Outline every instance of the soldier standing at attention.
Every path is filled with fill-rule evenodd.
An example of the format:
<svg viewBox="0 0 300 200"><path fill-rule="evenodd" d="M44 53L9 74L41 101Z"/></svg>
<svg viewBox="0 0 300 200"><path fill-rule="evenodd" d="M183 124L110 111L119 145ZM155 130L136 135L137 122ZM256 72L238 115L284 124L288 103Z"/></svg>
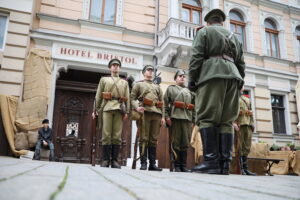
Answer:
<svg viewBox="0 0 300 200"><path fill-rule="evenodd" d="M110 163L112 168L121 168L118 162L118 156L120 148L121 142L121 136L123 123L123 119L127 119L130 108L129 95L129 89L127 81L124 80L119 77L119 73L121 66L120 60L116 59L112 59L108 64L109 69L111 72L111 76L107 77L102 77L99 83L96 95L96 115L100 114L101 116L98 118L101 120L102 128L102 160L101 167L109 167Z"/></svg>
<svg viewBox="0 0 300 200"><path fill-rule="evenodd" d="M184 85L186 77L185 71L181 70L177 70L175 74L174 79L176 81L176 85L170 85L167 89L164 96L165 115L166 121L167 126L170 127L169 131L171 131L171 140L172 144L171 147L173 155L175 159L174 165L175 167L175 172L190 172L186 167L187 155L187 151L189 146L192 129L192 125L194 122L194 99L195 97Z"/></svg>
<svg viewBox="0 0 300 200"><path fill-rule="evenodd" d="M206 15L204 20L207 22L208 26L198 31L193 42L192 50L192 54L189 66L189 88L196 91L196 125L199 125L203 147L203 153L204 161L199 165L194 167L192 171L201 173L222 174L229 175L229 169L232 158L233 132L233 121L237 119L239 108L239 92L243 85L245 65L243 56L242 45L234 34L223 27L223 23L225 20L225 15L221 9L213 9Z"/></svg>
<svg viewBox="0 0 300 200"><path fill-rule="evenodd" d="M138 127L141 131L139 143L140 144L141 166L140 170L147 170L147 151L149 158L149 164L148 171L162 171L162 169L156 166L156 148L161 126L165 124L163 108L163 93L159 85L153 83L153 72L154 68L150 65L146 65L143 69L142 72L144 76L144 80L136 83L133 87L131 94L131 103L133 108L138 112L143 115L143 127Z"/></svg>
<svg viewBox="0 0 300 200"><path fill-rule="evenodd" d="M239 115L236 121L233 125L235 130L239 135L240 143L240 150L239 148L240 153L241 171L243 175L257 175L248 170L248 166L247 159L248 155L250 152L252 140L252 134L254 130L254 125L253 114L251 106L251 103L248 95L241 95L239 99L239 103L240 109Z"/></svg>

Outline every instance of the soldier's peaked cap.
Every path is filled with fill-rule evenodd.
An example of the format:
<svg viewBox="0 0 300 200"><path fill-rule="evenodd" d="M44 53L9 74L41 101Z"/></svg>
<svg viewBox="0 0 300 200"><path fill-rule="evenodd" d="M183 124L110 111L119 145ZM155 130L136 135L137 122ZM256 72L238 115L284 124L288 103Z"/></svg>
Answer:
<svg viewBox="0 0 300 200"><path fill-rule="evenodd" d="M176 80L177 76L184 75L186 75L185 71L181 69L178 69L175 74L174 79L175 80Z"/></svg>
<svg viewBox="0 0 300 200"><path fill-rule="evenodd" d="M144 67L142 71L143 75L144 74L146 70L150 69L154 70L154 67L151 65L148 65L144 66Z"/></svg>
<svg viewBox="0 0 300 200"><path fill-rule="evenodd" d="M220 17L222 20L224 22L226 18L225 14L222 10L218 9L214 9L212 10L206 14L205 18L203 18L205 19L203 20L207 22L209 18L214 17Z"/></svg>
<svg viewBox="0 0 300 200"><path fill-rule="evenodd" d="M121 68L121 61L119 59L115 58L113 59L111 59L108 64L109 69L111 66L111 65L116 64L118 64Z"/></svg>

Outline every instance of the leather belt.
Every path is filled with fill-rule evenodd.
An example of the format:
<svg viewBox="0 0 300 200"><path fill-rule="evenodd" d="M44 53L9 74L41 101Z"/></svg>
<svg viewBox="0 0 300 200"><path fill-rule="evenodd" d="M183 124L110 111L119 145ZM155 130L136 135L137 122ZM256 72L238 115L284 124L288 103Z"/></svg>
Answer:
<svg viewBox="0 0 300 200"><path fill-rule="evenodd" d="M225 54L221 55L218 55L210 56L210 58L220 58L234 63L234 59L232 57Z"/></svg>

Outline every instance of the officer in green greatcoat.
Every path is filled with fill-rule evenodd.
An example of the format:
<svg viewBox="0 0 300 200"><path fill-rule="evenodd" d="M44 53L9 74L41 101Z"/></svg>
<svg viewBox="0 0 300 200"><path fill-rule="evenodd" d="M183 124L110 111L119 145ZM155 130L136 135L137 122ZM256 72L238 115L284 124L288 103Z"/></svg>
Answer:
<svg viewBox="0 0 300 200"><path fill-rule="evenodd" d="M257 175L248 170L248 166L247 159L248 155L250 152L252 140L252 134L254 130L254 122L252 109L250 100L248 95L241 95L239 99L239 105L240 109L238 117L234 123L234 128L238 135L239 140L240 144L240 150L239 148L240 153L241 171L243 175Z"/></svg>
<svg viewBox="0 0 300 200"><path fill-rule="evenodd" d="M189 88L196 91L196 118L195 123L199 126L200 130L203 147L203 153L204 161L199 165L194 167L191 171L203 173L224 174L229 174L229 168L232 157L233 131L233 121L237 118L239 109L239 92L242 87L245 74L245 65L243 55L242 45L234 34L223 27L223 23L225 20L225 15L221 9L213 9L206 15L204 20L207 22L208 26L198 31L193 41L191 58L189 66Z"/></svg>
<svg viewBox="0 0 300 200"><path fill-rule="evenodd" d="M186 167L187 155L187 151L189 146L192 129L192 125L194 124L194 119L195 115L194 108L194 101L195 95L191 92L185 86L186 74L184 70L179 69L175 74L174 79L177 83L174 85L170 85L167 89L164 95L164 99L165 113L166 123L171 133L171 143L172 141L171 149L174 160L175 172L190 172Z"/></svg>
<svg viewBox="0 0 300 200"><path fill-rule="evenodd" d="M140 170L147 170L147 154L149 158L149 165L148 170L153 171L162 171L162 169L156 166L156 152L157 142L160 132L160 127L165 124L163 108L163 93L159 85L153 83L153 72L154 68L150 65L146 65L143 69L142 72L144 76L144 80L136 83L133 87L131 93L131 100L132 108L142 115L143 122L141 124L145 127L138 127L141 131L139 143L140 144L141 166Z"/></svg>
<svg viewBox="0 0 300 200"><path fill-rule="evenodd" d="M112 168L121 168L118 162L118 157L120 149L121 142L121 138L123 123L123 119L128 119L128 114L130 110L129 91L129 87L127 82L119 77L119 73L121 66L120 60L116 59L112 59L108 64L109 70L111 71L111 75L107 77L102 77L99 83L96 95L96 115L101 115L99 119L102 125L102 160L101 167L109 167L110 164ZM121 103L123 106L121 113Z"/></svg>

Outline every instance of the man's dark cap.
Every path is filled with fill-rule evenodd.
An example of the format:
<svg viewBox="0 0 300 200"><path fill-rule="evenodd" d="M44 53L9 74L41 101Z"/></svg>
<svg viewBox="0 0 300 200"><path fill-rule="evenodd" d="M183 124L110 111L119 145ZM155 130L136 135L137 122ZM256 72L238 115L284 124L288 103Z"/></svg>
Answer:
<svg viewBox="0 0 300 200"><path fill-rule="evenodd" d="M48 119L44 119L42 122L42 124L49 124L49 120Z"/></svg>
<svg viewBox="0 0 300 200"><path fill-rule="evenodd" d="M175 74L174 79L175 80L176 80L177 76L184 75L186 75L185 71L181 69L178 69Z"/></svg>
<svg viewBox="0 0 300 200"><path fill-rule="evenodd" d="M225 14L222 10L218 9L214 9L212 10L206 14L206 17L205 15L204 21L205 21L207 22L209 18L214 17L220 17L222 21L223 22L224 22L226 18Z"/></svg>
<svg viewBox="0 0 300 200"><path fill-rule="evenodd" d="M144 74L146 70L150 69L154 70L154 67L151 65L148 65L144 66L144 67L142 71L143 75Z"/></svg>
<svg viewBox="0 0 300 200"><path fill-rule="evenodd" d="M112 67L111 66L111 65L116 64L118 64L120 67L121 69L121 61L119 59L115 58L113 59L111 59L108 64L108 68Z"/></svg>

